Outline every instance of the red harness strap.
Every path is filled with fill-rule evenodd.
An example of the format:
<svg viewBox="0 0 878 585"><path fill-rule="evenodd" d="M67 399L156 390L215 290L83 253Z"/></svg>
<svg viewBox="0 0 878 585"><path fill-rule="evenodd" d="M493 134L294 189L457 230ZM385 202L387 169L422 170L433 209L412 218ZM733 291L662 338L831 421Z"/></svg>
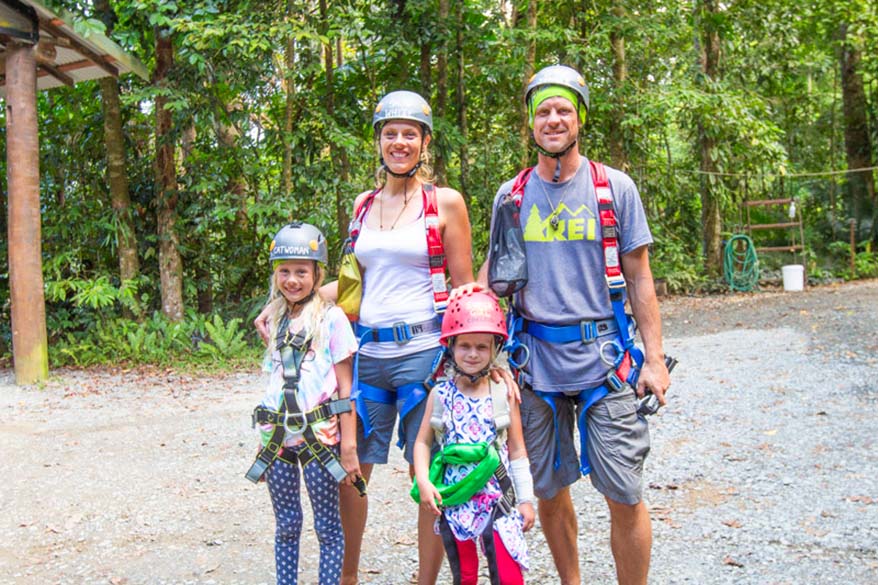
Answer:
<svg viewBox="0 0 878 585"><path fill-rule="evenodd" d="M434 309L437 314L443 313L447 306L449 296L445 278L447 261L439 227L438 207L435 190L432 184L424 184L423 188L424 202L424 215L426 230L426 237L429 261L429 268L434 300Z"/></svg>
<svg viewBox="0 0 878 585"><path fill-rule="evenodd" d="M445 311L449 296L445 278L447 261L439 227L438 207L435 188L432 184L424 184L422 190L425 228L430 277L434 300L434 309L438 315ZM367 196L354 211L354 216L349 227L349 233L351 241L351 249L353 250L366 215L380 189L376 189Z"/></svg>
<svg viewBox="0 0 878 585"><path fill-rule="evenodd" d="M598 208L602 233L602 240L605 262L605 271L608 284L612 293L614 288L624 287L625 283L622 273L620 260L618 224L613 204L613 197L611 192L604 165L594 161L589 161L594 185L598 202Z"/></svg>

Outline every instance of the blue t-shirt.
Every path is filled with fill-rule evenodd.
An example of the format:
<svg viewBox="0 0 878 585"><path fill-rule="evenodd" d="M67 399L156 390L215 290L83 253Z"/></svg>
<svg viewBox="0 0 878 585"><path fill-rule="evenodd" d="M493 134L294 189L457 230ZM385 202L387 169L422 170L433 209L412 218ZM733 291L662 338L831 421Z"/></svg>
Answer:
<svg viewBox="0 0 878 585"><path fill-rule="evenodd" d="M556 184L542 180L536 172L532 173L524 191L521 210L528 269L528 284L514 296L514 305L525 319L553 325L575 324L583 320L599 320L612 318L613 314L606 282L601 230L596 196L588 160L582 156L578 172L570 181ZM615 338L607 335L588 345L578 341L563 344L542 341L527 334L520 334L520 340L530 350L530 359L523 371L525 379L538 391L572 392L595 387L604 382L609 368L599 357L600 342ZM620 254L623 255L652 242L643 206L634 182L623 172L606 166L620 232ZM495 212L501 195L510 192L513 180L502 185L494 201ZM552 209L547 199L559 209L557 230L550 223Z"/></svg>

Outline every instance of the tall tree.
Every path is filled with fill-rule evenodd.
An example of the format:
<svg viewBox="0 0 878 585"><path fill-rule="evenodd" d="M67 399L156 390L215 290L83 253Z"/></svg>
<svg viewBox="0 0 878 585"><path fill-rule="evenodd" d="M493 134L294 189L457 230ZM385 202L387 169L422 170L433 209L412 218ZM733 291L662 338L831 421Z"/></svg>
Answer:
<svg viewBox="0 0 878 585"><path fill-rule="evenodd" d="M709 120L701 119L698 124L698 149L702 179L701 198L702 238L706 269L710 275L719 275L722 266L721 257L721 231L722 225L720 191L718 187L720 179L717 173L715 139L711 133ZM700 85L710 92L718 80L720 53L720 37L717 23L720 11L719 0L699 0L696 9L698 13L700 48L698 56L700 64Z"/></svg>
<svg viewBox="0 0 878 585"><path fill-rule="evenodd" d="M843 23L840 27L839 36L841 43L840 57L844 126L844 137L848 168L855 172L849 173L847 182L851 205L851 209L858 233L865 218L869 216L869 207L875 199L874 175L872 169L872 148L867 115L867 103L861 71L862 56L856 40L850 36L848 23ZM873 229L873 234L878 233Z"/></svg>
<svg viewBox="0 0 878 585"><path fill-rule="evenodd" d="M115 217L115 226L120 278L123 282L132 280L138 276L140 267L137 249L137 240L132 212L126 161L125 140L123 130L118 80L114 77L105 77L100 80L104 122L104 138L107 155L107 182L109 186L111 202ZM108 0L98 0L95 4L95 8L107 28L107 35L111 34L117 18Z"/></svg>
<svg viewBox="0 0 878 585"><path fill-rule="evenodd" d="M155 31L156 47L153 83L159 91L155 98L156 132L155 156L156 182L157 232L159 243L159 264L161 288L162 311L167 318L174 321L182 320L183 315L183 267L179 247L179 237L176 230L178 193L172 113L168 106L168 99L166 90L169 83L168 77L174 61L174 50L171 33L168 29L156 27Z"/></svg>
<svg viewBox="0 0 878 585"><path fill-rule="evenodd" d="M626 12L623 0L616 0L612 6L613 24L610 34L610 40L613 57L613 83L615 99L610 121L609 140L610 157L612 165L627 172L629 164L625 146L624 134L622 124L625 114L625 100L628 71L625 48L624 20Z"/></svg>
<svg viewBox="0 0 878 585"><path fill-rule="evenodd" d="M331 149L338 174L343 184L335 187L335 199L334 204L337 233L344 233L350 220L347 210L347 204L343 197L343 186L346 186L350 178L350 164L345 146L339 143L336 136L332 135L329 139ZM335 94L333 76L334 70L332 41L328 40L323 44L324 58L324 65L326 88L326 109L329 120L335 120ZM328 0L319 0L319 4L321 24L321 31L324 37L328 39L330 24L328 10Z"/></svg>

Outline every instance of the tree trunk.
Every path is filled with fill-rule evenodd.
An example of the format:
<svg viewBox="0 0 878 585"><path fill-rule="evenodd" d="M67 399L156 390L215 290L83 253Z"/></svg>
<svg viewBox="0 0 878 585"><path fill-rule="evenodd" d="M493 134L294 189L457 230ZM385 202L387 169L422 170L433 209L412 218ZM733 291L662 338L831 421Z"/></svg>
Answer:
<svg viewBox="0 0 878 585"><path fill-rule="evenodd" d="M848 38L847 24L842 24L839 36L842 40L841 59L841 78L843 105L845 147L848 169L861 169L870 167L872 159L872 147L869 134L863 78L860 70L861 62L861 53ZM860 233L861 224L870 214L869 208L873 201L875 194L874 176L872 170L849 173L847 179L852 214L856 224L857 239L864 237Z"/></svg>
<svg viewBox="0 0 878 585"><path fill-rule="evenodd" d="M290 32L285 44L283 79L283 85L285 96L283 133L282 196L291 209L292 203L291 199L293 191L292 184L292 139L295 97L294 72L296 52L296 43L295 38ZM292 20L295 13L295 0L289 0L287 6L287 23L292 27Z"/></svg>
<svg viewBox="0 0 878 585"><path fill-rule="evenodd" d="M625 16L625 9L621 0L617 0L612 9L615 20L615 24L610 34L611 47L613 55L613 73L615 93L615 99L610 121L609 138L609 149L612 166L627 172L629 167L622 125L625 113L625 102L627 75L627 64L625 50L625 39L622 25L622 21Z"/></svg>
<svg viewBox="0 0 878 585"><path fill-rule="evenodd" d="M421 94L428 103L431 101L432 84L431 61L432 57L431 44L425 36L420 39L420 59L419 72L421 88Z"/></svg>
<svg viewBox="0 0 878 585"><path fill-rule="evenodd" d="M721 216L720 194L717 188L720 178L715 174L717 170L715 162L715 140L711 137L705 121L699 122L698 135L700 166L703 175L701 196L703 236L703 248L705 259L705 267L709 275L718 276L721 272L722 263L721 236L722 223ZM700 59L702 72L705 78L711 81L717 79L720 54L720 40L718 31L714 22L714 15L719 11L718 0L702 0L700 8L702 15L700 21L702 28L700 35L701 43Z"/></svg>
<svg viewBox="0 0 878 585"><path fill-rule="evenodd" d="M537 21L537 0L528 0L527 7L527 33L528 43L525 61L524 79L521 96L523 96L530 79L535 72L536 50L536 41L535 37ZM530 142L531 130L528 123L528 118L527 105L522 101L521 111L522 113L522 122L519 127L520 131L520 149L521 155L519 167L523 168L527 166L530 159Z"/></svg>
<svg viewBox="0 0 878 585"><path fill-rule="evenodd" d="M330 119L335 119L334 104L333 69L333 51L331 40L324 45L324 64L326 79L327 94L326 98L327 108L327 113ZM343 186L348 185L350 174L350 163L345 149L336 143L335 137L330 137L330 151ZM346 202L344 201L342 188L335 188L335 212L337 233L342 234L346 233L349 221L349 216ZM327 0L320 0L321 29L324 36L329 30Z"/></svg>
<svg viewBox="0 0 878 585"><path fill-rule="evenodd" d="M8 207L9 269L13 357L16 384L25 385L44 380L48 377L48 361L44 287L42 271L38 125L36 99L36 62L35 47L11 41L6 43L6 104L7 176L9 195Z"/></svg>
<svg viewBox="0 0 878 585"><path fill-rule="evenodd" d="M439 15L437 24L439 40L437 59L436 93L436 102L434 110L434 120L444 120L447 114L448 94L448 32L449 0L439 0ZM434 163L434 174L438 185L448 185L446 151L442 146L448 143L444 136L440 139L434 139L432 150L435 154Z"/></svg>
<svg viewBox="0 0 878 585"><path fill-rule="evenodd" d="M172 131L173 124L171 111L166 108L167 97L158 95L155 100L156 120L156 145L157 233L159 241L159 263L161 287L162 311L167 318L173 321L182 320L183 313L182 277L183 273L181 256L179 250L179 239L176 231L178 191L176 172L174 139ZM174 56L172 41L168 31L156 29L156 63L153 82L157 87L164 87L167 83L167 75L173 64Z"/></svg>
<svg viewBox="0 0 878 585"><path fill-rule="evenodd" d="M118 81L112 77L104 77L99 80L101 90L104 121L104 139L107 152L107 180L109 187L112 208L114 212L116 223L117 252L120 272L120 279L123 283L137 277L139 273L138 247L133 218L127 173L126 155ZM112 33L116 20L115 13L107 0L95 0L95 12L106 26L108 35Z"/></svg>
<svg viewBox="0 0 878 585"><path fill-rule="evenodd" d="M139 259L137 251L137 241L133 219L128 180L118 83L115 78L105 77L100 80L103 105L104 123L104 138L107 151L107 176L112 206L116 220L117 250L121 282L135 279L139 273Z"/></svg>
<svg viewBox="0 0 878 585"><path fill-rule="evenodd" d="M249 221L247 213L247 185L243 169L238 161L238 157L233 156L240 150L238 142L242 133L240 129L231 120L236 111L242 107L237 98L233 98L232 102L222 105L226 119L230 120L227 124L225 121L217 121L214 129L219 142L233 158L234 162L233 167L234 171L226 183L226 192L231 194L237 203L236 210L236 227L241 233L245 233L249 227Z"/></svg>
<svg viewBox="0 0 878 585"><path fill-rule="evenodd" d="M457 67L457 91L458 127L462 138L459 150L460 166L460 192L468 194L468 152L467 145L468 141L466 91L465 74L464 41L463 37L464 23L464 3L459 1L456 5L456 18L457 22L456 31L456 52L458 60Z"/></svg>

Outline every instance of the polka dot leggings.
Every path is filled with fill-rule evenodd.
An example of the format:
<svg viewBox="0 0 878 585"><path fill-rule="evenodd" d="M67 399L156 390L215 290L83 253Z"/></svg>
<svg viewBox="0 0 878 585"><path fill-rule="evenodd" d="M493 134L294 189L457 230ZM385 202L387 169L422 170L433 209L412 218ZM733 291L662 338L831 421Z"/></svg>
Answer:
<svg viewBox="0 0 878 585"><path fill-rule="evenodd" d="M298 581L298 567L299 545L303 521L300 493L300 467L277 459L267 472L267 482L276 520L275 550L277 585L296 585ZM319 585L333 585L339 583L344 552L344 541L339 512L339 485L329 472L317 461L312 461L303 468L304 481L310 498L316 532L319 544Z"/></svg>

